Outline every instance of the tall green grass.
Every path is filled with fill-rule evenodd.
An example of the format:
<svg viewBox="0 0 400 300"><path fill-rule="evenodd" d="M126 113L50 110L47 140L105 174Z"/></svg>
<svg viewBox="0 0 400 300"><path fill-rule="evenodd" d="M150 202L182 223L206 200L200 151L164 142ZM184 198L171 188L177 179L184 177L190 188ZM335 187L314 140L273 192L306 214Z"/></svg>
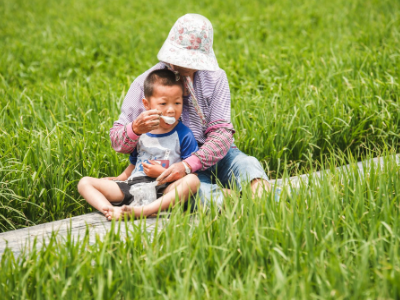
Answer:
<svg viewBox="0 0 400 300"><path fill-rule="evenodd" d="M281 176L285 171L295 175L312 161L315 167L332 155L350 154L359 159L364 155L377 155L385 148L397 149L399 142L399 12L400 4L396 1L255 1L207 1L203 2L161 1L157 3L119 0L110 2L98 0L72 1L19 0L15 1L0 0L0 199L0 231L12 229L80 214L90 210L76 192L76 184L81 176L110 176L119 173L127 163L126 156L116 154L111 148L107 131L118 117L124 96L135 77L157 62L156 55L175 20L184 13L195 12L203 14L211 20L215 29L215 50L220 66L227 72L232 94L232 121L236 129L235 142L241 150L260 159L272 178Z"/></svg>
<svg viewBox="0 0 400 300"><path fill-rule="evenodd" d="M127 162L125 156L116 154L110 147L107 131L118 117L123 98L134 78L157 62L156 55L175 20L184 13L195 12L203 14L211 20L215 28L215 50L221 67L227 72L232 94L232 121L236 129L235 141L239 148L263 161L270 177L280 177L286 170L294 175L311 161L317 166L329 156L349 153L358 159L365 154L376 155L386 148L396 149L399 144L399 11L399 3L395 1L277 1L209 1L198 3L163 1L152 3L120 0L111 2L90 0L84 1L2 1L0 5L0 196L0 231L58 219L89 211L76 192L76 184L80 177L116 175Z"/></svg>
<svg viewBox="0 0 400 300"><path fill-rule="evenodd" d="M289 196L285 188L280 202L275 202L272 194L260 198L252 199L248 190L244 190L241 200L226 198L226 207L222 213L215 210L199 211L194 214L183 213L179 207L175 208L166 227L150 236L143 230L144 220L135 226L126 238L113 233L91 245L86 237L83 242L72 241L69 236L65 243L57 244L54 238L47 247L23 254L16 259L10 250L4 254L0 263L0 293L7 298L59 299L63 298L96 299L221 299L398 299L400 295L400 233L399 214L400 168L392 156L381 165L368 168L361 174L355 166L344 173L332 172L319 179L311 180L309 185L303 185ZM123 222L115 225L125 226Z"/></svg>
<svg viewBox="0 0 400 300"><path fill-rule="evenodd" d="M75 185L82 176L110 176L121 172L127 164L126 156L115 153L111 148L107 132L118 117L123 99L133 79L157 62L156 55L175 20L187 12L204 14L215 27L215 51L220 65L227 73L232 93L232 121L236 129L235 142L240 149L259 158L272 178L339 166L373 156L394 153L399 145L400 2L387 0L325 1L308 0L258 1L132 1L74 0L70 1L22 0L0 0L0 232L86 213L91 210L78 195ZM246 189L240 199L227 198L225 208L220 214L213 209L190 214L174 208L168 226L151 237L142 231L143 222L126 239L113 234L91 246L86 238L83 242L67 240L65 244L54 243L15 258L10 251L1 256L0 293L4 298L77 298L82 299L123 298L198 299L209 298L399 299L399 167L392 157L380 168L372 168L361 175L354 169L348 174L332 173L290 194L284 189L281 201L276 203L271 194L253 200Z"/></svg>

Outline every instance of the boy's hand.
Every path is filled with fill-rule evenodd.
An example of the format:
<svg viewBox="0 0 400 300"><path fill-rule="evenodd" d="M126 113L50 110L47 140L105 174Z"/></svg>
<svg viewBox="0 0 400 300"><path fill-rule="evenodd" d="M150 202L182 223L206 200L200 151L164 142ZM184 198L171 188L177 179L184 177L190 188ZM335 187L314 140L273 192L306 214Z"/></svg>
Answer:
<svg viewBox="0 0 400 300"><path fill-rule="evenodd" d="M150 160L149 163L150 164L144 163L142 163L144 172L147 176L154 178L156 178L162 174L166 169L159 164L154 161Z"/></svg>

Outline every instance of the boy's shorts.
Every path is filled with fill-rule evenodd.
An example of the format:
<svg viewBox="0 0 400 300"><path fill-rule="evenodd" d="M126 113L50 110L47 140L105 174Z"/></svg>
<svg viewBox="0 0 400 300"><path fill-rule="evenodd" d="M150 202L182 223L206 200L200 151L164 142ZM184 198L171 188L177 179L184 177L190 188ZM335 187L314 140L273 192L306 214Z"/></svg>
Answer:
<svg viewBox="0 0 400 300"><path fill-rule="evenodd" d="M121 202L113 203L111 204L114 206L118 206L127 205L131 204L134 200L134 198L130 191L131 186L132 186L139 183L147 183L154 182L155 179L147 176L143 176L141 177L137 177L129 180L123 181L119 181L115 180L115 181L123 193L124 194L124 198ZM165 183L165 184L157 186L156 187L157 198L161 197L162 196L164 191L170 184L171 183Z"/></svg>

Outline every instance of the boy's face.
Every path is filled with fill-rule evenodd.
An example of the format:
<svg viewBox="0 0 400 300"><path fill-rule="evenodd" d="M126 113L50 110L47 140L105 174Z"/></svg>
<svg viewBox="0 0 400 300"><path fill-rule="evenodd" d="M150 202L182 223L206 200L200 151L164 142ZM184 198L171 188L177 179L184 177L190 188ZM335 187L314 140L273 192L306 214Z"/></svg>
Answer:
<svg viewBox="0 0 400 300"><path fill-rule="evenodd" d="M181 115L183 106L183 101L182 97L183 93L181 87L177 85L171 86L165 86L158 84L154 85L153 95L147 99L143 99L143 104L147 110L153 109L157 109L161 111L163 116L175 117L176 121L174 124L167 124L161 117L160 122L160 128L168 129L176 125Z"/></svg>

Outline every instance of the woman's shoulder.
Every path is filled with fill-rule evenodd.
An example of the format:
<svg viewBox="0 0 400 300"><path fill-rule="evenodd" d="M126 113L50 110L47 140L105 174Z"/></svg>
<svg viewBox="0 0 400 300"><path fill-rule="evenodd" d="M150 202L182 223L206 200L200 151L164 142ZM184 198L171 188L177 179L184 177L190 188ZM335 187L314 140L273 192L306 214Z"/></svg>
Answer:
<svg viewBox="0 0 400 300"><path fill-rule="evenodd" d="M198 71L200 75L204 77L208 77L216 80L222 77L226 77L226 73L223 69L219 68L218 70L214 71L210 71L204 70Z"/></svg>
<svg viewBox="0 0 400 300"><path fill-rule="evenodd" d="M227 81L227 77L226 73L223 69L219 69L215 71L209 71L201 70L203 71L198 71L199 79L204 83L210 86L213 86L222 81Z"/></svg>
<svg viewBox="0 0 400 300"><path fill-rule="evenodd" d="M219 69L215 71L199 71L198 76L196 80L198 85L194 87L200 89L203 96L207 98L211 97L215 93L216 89L221 90L229 90L229 85L226 73L223 69Z"/></svg>

